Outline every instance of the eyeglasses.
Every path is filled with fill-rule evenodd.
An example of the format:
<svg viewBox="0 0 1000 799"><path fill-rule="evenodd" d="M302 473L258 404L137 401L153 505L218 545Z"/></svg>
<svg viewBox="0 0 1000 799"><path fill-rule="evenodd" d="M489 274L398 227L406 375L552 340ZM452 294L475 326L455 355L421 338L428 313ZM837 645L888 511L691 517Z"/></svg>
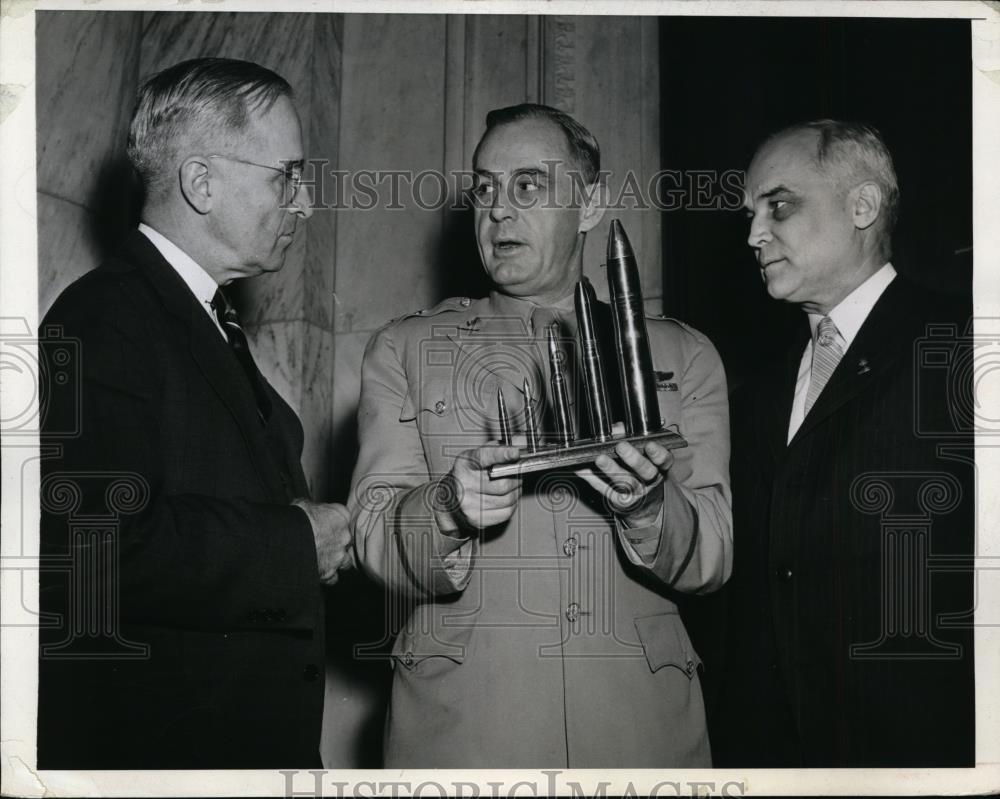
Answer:
<svg viewBox="0 0 1000 799"><path fill-rule="evenodd" d="M217 158L233 162L265 169L282 174L283 180L284 203L289 203L295 199L302 184L302 164L298 162L290 162L282 168L278 168L246 160L219 154L208 155L208 158Z"/></svg>

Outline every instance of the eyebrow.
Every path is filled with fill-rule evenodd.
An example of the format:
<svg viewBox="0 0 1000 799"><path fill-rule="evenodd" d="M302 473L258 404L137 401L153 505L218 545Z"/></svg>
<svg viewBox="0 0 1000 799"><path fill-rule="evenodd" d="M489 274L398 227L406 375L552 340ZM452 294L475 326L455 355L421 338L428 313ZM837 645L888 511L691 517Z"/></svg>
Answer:
<svg viewBox="0 0 1000 799"><path fill-rule="evenodd" d="M515 178L523 175L548 177L550 172L546 169L538 167L521 167L513 170L510 174L511 178ZM488 170L474 167L473 171L475 174L494 178L505 173L499 172L495 172Z"/></svg>
<svg viewBox="0 0 1000 799"><path fill-rule="evenodd" d="M759 198L770 198L778 194L785 193L795 193L785 185L781 184L772 189L761 194Z"/></svg>

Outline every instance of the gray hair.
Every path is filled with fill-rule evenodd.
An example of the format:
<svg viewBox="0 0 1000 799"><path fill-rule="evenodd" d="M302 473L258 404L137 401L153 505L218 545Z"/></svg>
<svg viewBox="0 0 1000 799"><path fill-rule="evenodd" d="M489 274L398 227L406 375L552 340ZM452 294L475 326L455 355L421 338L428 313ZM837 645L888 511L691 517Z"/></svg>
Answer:
<svg viewBox="0 0 1000 799"><path fill-rule="evenodd" d="M266 113L281 96L292 97L292 89L284 79L270 70L252 62L219 58L200 58L181 62L154 75L142 85L130 124L127 149L128 157L140 177L148 199L157 199L165 194L171 181L175 179L179 145L211 146L216 140L246 131L253 112Z"/></svg>
<svg viewBox="0 0 1000 799"><path fill-rule="evenodd" d="M820 119L790 126L770 137L768 141L801 131L815 131L818 135L814 163L820 171L834 178L842 190L846 191L864 181L872 181L878 185L882 194L883 212L880 216L880 249L887 260L891 253L891 236L897 220L900 194L892 157L878 129L863 123L828 119Z"/></svg>
<svg viewBox="0 0 1000 799"><path fill-rule="evenodd" d="M488 113L486 119L486 128L487 132L496 127L528 119L545 119L557 125L565 134L570 151L585 181L589 185L597 180L600 170L600 147L592 133L568 114L555 108L540 104L524 103L517 105L493 110Z"/></svg>

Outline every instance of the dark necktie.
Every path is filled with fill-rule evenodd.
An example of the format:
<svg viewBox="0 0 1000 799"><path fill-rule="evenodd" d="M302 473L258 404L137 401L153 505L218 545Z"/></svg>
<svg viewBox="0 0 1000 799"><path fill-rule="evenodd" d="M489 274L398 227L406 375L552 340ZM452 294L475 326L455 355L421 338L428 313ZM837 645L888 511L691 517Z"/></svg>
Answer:
<svg viewBox="0 0 1000 799"><path fill-rule="evenodd" d="M229 303L220 288L214 296L211 305L225 334L231 348L246 375L254 394L258 413L262 423L266 423L271 413L271 403L264 387L264 379L257 368L250 351L245 333L240 325L236 311Z"/></svg>

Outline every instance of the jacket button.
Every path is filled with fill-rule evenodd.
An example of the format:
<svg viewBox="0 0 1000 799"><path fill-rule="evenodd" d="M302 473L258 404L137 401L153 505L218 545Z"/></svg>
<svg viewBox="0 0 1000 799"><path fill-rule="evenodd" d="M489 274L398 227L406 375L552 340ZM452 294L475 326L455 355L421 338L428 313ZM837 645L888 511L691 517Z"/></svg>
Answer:
<svg viewBox="0 0 1000 799"><path fill-rule="evenodd" d="M574 537L570 537L564 542L562 547L564 554L568 557L572 557L576 554L578 547L578 540Z"/></svg>
<svg viewBox="0 0 1000 799"><path fill-rule="evenodd" d="M574 623L579 619L580 611L578 603L570 603L565 612L565 617L570 623Z"/></svg>
<svg viewBox="0 0 1000 799"><path fill-rule="evenodd" d="M314 664L308 664L303 670L303 678L308 682L315 682L319 676L320 672L319 668Z"/></svg>
<svg viewBox="0 0 1000 799"><path fill-rule="evenodd" d="M407 651L403 657L403 664L410 668L413 664L415 659L413 654L411 651Z"/></svg>
<svg viewBox="0 0 1000 799"><path fill-rule="evenodd" d="M446 408L446 404L444 400L438 400L435 404L434 408L434 412L439 415L443 414Z"/></svg>

